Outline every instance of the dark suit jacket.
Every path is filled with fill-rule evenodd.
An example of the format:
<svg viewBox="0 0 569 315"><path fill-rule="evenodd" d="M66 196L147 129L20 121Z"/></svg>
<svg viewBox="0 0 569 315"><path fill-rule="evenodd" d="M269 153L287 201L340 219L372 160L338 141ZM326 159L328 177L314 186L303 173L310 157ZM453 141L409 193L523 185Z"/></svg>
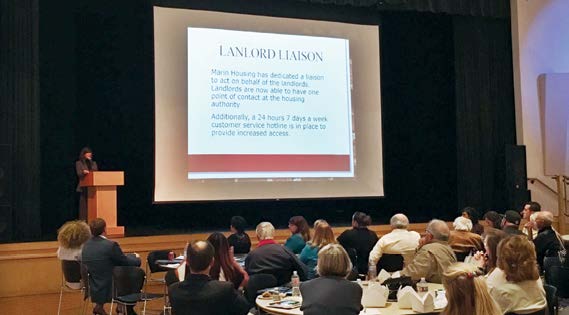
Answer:
<svg viewBox="0 0 569 315"><path fill-rule="evenodd" d="M305 282L301 283L300 287L301 293L303 299L301 309L304 315L358 315L362 309L361 301L363 290L358 284L339 277L321 277Z"/></svg>
<svg viewBox="0 0 569 315"><path fill-rule="evenodd" d="M111 301L112 277L112 271L115 266L140 266L140 259L133 256L125 256L119 245L115 242L99 236L90 238L84 245L82 252L82 262L87 268L90 279L90 288L91 298L94 303L104 304Z"/></svg>
<svg viewBox="0 0 569 315"><path fill-rule="evenodd" d="M85 159L81 159L81 160L76 161L75 165L77 177L78 177L78 183L76 189L77 192L82 192L82 188L79 185L79 181L85 177L85 173L84 175L83 172L85 170L93 171L97 171L98 169L97 163L95 161L91 161L91 169L89 169L88 165Z"/></svg>
<svg viewBox="0 0 569 315"><path fill-rule="evenodd" d="M550 227L546 227L541 229L535 239L533 240L535 247L537 257L537 261L540 267L540 270L543 270L544 257L548 257L557 256L558 252L561 248L560 243L555 231Z"/></svg>
<svg viewBox="0 0 569 315"><path fill-rule="evenodd" d="M172 308L174 314L179 315L189 314L196 315L243 315L248 313L250 307L244 297L235 290L231 282L223 282L211 279L208 275L195 274L191 274L183 281L172 284L169 288L169 296Z"/></svg>
<svg viewBox="0 0 569 315"><path fill-rule="evenodd" d="M296 270L301 281L307 280L307 267L297 258L295 254L285 247L275 243L273 244L266 244L258 247L249 253L245 261L245 269L249 275L260 274L269 274L274 275L277 279L277 284L280 285L290 282L293 271Z"/></svg>

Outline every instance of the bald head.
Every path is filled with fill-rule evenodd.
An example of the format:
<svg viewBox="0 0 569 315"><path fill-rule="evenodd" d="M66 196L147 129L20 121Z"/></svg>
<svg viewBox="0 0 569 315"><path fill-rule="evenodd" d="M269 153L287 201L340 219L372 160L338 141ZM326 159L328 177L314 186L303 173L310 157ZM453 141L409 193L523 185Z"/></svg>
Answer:
<svg viewBox="0 0 569 315"><path fill-rule="evenodd" d="M535 221L538 229L543 229L541 228L549 227L552 225L554 218L553 213L552 213L548 211L538 211L536 215Z"/></svg>
<svg viewBox="0 0 569 315"><path fill-rule="evenodd" d="M190 268L191 272L196 273L202 272L210 268L214 255L214 251L213 247L209 242L205 241L193 241L188 245L187 254Z"/></svg>
<svg viewBox="0 0 569 315"><path fill-rule="evenodd" d="M443 241L448 241L449 236L450 232L448 225L444 221L436 219L432 219L428 224L426 229L433 237L433 239Z"/></svg>
<svg viewBox="0 0 569 315"><path fill-rule="evenodd" d="M408 217L403 214L399 213L394 215L393 215L390 220L390 224L393 229L407 229L409 222Z"/></svg>

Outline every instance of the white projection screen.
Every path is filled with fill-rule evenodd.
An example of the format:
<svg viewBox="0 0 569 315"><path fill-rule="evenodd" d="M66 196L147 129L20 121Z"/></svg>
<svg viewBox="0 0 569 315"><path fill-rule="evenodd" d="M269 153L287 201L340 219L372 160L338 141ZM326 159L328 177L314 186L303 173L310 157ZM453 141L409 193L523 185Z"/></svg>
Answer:
<svg viewBox="0 0 569 315"><path fill-rule="evenodd" d="M155 175L154 202L260 199L320 198L341 197L375 197L384 195L383 187L379 45L379 26L321 21L154 7L155 99Z"/></svg>

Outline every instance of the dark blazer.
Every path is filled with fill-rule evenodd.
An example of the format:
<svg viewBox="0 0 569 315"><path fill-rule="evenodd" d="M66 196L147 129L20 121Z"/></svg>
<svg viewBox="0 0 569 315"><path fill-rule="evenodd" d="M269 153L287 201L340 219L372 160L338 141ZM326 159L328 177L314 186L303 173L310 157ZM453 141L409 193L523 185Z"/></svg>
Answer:
<svg viewBox="0 0 569 315"><path fill-rule="evenodd" d="M344 231L337 239L340 244L347 250L351 248L355 249L357 256L357 260L356 265L359 273L365 274L367 273L368 265L369 254L377 242L378 238L377 234L366 227L362 228L354 228Z"/></svg>
<svg viewBox="0 0 569 315"><path fill-rule="evenodd" d="M561 249L561 245L556 233L551 227L543 227L539 232L535 239L533 240L535 247L537 257L537 261L540 267L540 270L543 270L544 257L553 257L558 255L558 251Z"/></svg>
<svg viewBox="0 0 569 315"><path fill-rule="evenodd" d="M363 292L361 287L357 283L351 282L343 278L326 276L301 283L300 289L303 300L302 301L301 309L304 315L358 315L362 309L361 301Z"/></svg>
<svg viewBox="0 0 569 315"><path fill-rule="evenodd" d="M301 281L307 280L307 267L298 259L296 255L287 248L281 245L275 243L273 244L266 244L258 247L249 253L245 261L245 269L250 276L256 274L271 274L277 278L277 284L280 285L290 282L294 270L296 270Z"/></svg>
<svg viewBox="0 0 569 315"><path fill-rule="evenodd" d="M197 315L243 315L248 313L250 307L244 297L235 290L231 282L223 282L211 279L208 275L196 274L190 274L184 281L175 283L169 286L169 296L173 312L173 314L180 315L188 314Z"/></svg>
<svg viewBox="0 0 569 315"><path fill-rule="evenodd" d="M91 298L94 303L103 304L111 301L112 279L112 271L115 266L140 266L140 259L133 256L128 256L123 253L119 245L115 242L99 236L95 236L90 239L84 244L82 252L82 262L87 268L90 280L89 284L90 288Z"/></svg>
<svg viewBox="0 0 569 315"><path fill-rule="evenodd" d="M97 163L95 161L91 161L91 168L89 168L88 163L85 159L81 159L77 161L76 161L75 165L77 177L78 177L78 181L76 189L76 192L82 192L82 188L79 185L79 181L85 177L85 173L84 175L83 172L85 170L93 171L97 171L98 169Z"/></svg>

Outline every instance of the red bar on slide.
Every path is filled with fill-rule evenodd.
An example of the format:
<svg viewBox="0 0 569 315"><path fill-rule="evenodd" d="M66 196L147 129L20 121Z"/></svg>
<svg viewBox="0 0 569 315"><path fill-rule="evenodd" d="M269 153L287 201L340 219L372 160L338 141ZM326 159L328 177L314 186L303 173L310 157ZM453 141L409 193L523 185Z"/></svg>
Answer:
<svg viewBox="0 0 569 315"><path fill-rule="evenodd" d="M249 172L292 171L350 171L350 155L327 155L275 154L193 154L188 156L188 172Z"/></svg>

